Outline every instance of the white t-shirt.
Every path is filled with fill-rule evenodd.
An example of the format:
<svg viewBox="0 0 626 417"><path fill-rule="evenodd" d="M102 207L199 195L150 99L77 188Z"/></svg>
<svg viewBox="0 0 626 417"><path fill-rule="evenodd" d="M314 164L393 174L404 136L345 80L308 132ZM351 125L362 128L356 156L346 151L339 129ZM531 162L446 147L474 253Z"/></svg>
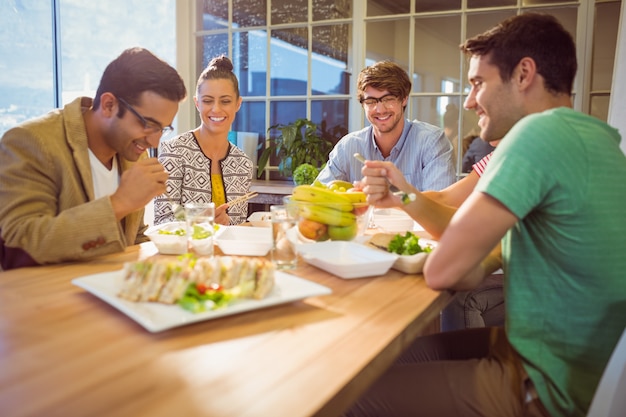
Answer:
<svg viewBox="0 0 626 417"><path fill-rule="evenodd" d="M95 197L96 199L113 194L119 186L119 173L117 161L117 158L113 157L113 166L110 170L100 162L93 152L89 149L90 166L91 164L93 182Z"/></svg>

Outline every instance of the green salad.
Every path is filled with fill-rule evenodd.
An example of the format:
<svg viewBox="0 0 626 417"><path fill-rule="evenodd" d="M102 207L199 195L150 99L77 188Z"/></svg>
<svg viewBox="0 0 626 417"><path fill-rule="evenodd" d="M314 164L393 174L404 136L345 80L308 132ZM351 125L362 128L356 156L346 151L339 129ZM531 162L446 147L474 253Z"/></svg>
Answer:
<svg viewBox="0 0 626 417"><path fill-rule="evenodd" d="M207 287L203 284L194 283L190 283L187 288L184 294L177 302L177 304L186 310L196 313L213 310L226 306L235 296L229 291L223 289L220 285L214 284Z"/></svg>
<svg viewBox="0 0 626 417"><path fill-rule="evenodd" d="M428 246L422 247L419 243L419 237L408 230L404 236L399 234L394 237L390 242L388 246L388 251L394 253L401 255L413 255L421 252L425 252L427 253L432 251L432 247Z"/></svg>
<svg viewBox="0 0 626 417"><path fill-rule="evenodd" d="M166 230L162 230L162 229L158 231L158 234L171 235L184 236L186 235L186 231L184 229L180 228L172 231Z"/></svg>
<svg viewBox="0 0 626 417"><path fill-rule="evenodd" d="M197 225L193 225L192 239L204 239L209 237L216 231L219 229L219 225L215 224L213 227L214 230L213 233L201 226ZM170 235L185 236L186 234L186 229L180 228L172 231L166 230L159 230L158 234Z"/></svg>

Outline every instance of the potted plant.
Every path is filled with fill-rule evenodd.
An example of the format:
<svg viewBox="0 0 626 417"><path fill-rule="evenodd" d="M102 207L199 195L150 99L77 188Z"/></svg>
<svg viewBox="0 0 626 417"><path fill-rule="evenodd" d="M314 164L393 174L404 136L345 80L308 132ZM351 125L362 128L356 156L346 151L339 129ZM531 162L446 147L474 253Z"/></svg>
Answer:
<svg viewBox="0 0 626 417"><path fill-rule="evenodd" d="M328 156L333 147L335 142L328 139L328 133L336 135L343 133L334 128L332 132L326 132L324 121L321 130L317 124L305 118L300 118L289 124L279 124L271 126L268 130L269 144L263 151L258 162L258 177L261 176L272 155L276 156L279 162L278 171L283 177L291 177L295 169L302 164L309 164L319 169L328 160ZM271 133L276 131L280 132L278 136L272 137ZM259 147L265 146L262 143Z"/></svg>

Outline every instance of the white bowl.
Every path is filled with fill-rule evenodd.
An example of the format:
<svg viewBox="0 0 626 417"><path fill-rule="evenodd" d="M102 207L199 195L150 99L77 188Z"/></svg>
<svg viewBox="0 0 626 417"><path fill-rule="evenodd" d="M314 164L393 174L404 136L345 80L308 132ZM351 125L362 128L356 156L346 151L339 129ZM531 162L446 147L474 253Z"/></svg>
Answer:
<svg viewBox="0 0 626 417"><path fill-rule="evenodd" d="M228 226L222 228L221 232L214 241L223 253L227 255L256 256L264 256L268 253L272 246L272 240L271 229L267 228L259 228L244 226Z"/></svg>
<svg viewBox="0 0 626 417"><path fill-rule="evenodd" d="M250 215L247 219L250 224L255 227L271 227L271 212L255 212Z"/></svg>
<svg viewBox="0 0 626 417"><path fill-rule="evenodd" d="M372 220L375 226L389 233L396 233L409 231L413 231L415 227L415 221L404 211L397 209L375 209L374 211Z"/></svg>
<svg viewBox="0 0 626 417"><path fill-rule="evenodd" d="M178 255L187 253L188 249L188 245L186 231L186 222L182 221L174 221L152 226L147 229L145 235L155 244L160 254L171 255ZM214 239L216 239L226 227L224 226L216 224L215 226ZM177 234L165 234L161 231L172 232L180 232Z"/></svg>
<svg viewBox="0 0 626 417"><path fill-rule="evenodd" d="M397 260L393 263L392 268L408 274L415 274L422 273L423 269L428 253L424 252L422 252L412 255L396 255L398 256ZM387 245L382 243L391 240L392 236L391 234L379 235L375 235L367 244L372 245L379 250L388 253L386 249ZM437 246L437 241L420 237L418 242L421 247L424 248L428 247L433 248ZM377 239L376 243L372 242Z"/></svg>
<svg viewBox="0 0 626 417"><path fill-rule="evenodd" d="M425 263L428 253L424 252L422 252L412 255L399 255L397 260L393 264L392 268L398 270L407 274L417 274L423 272L423 267ZM419 238L419 244L423 247L430 246L434 248L437 244L437 241L427 239Z"/></svg>
<svg viewBox="0 0 626 417"><path fill-rule="evenodd" d="M327 241L297 246L299 253L306 262L310 264L333 274L341 278L348 279L382 275L388 272L391 267L398 258L398 255L374 249L359 243L347 241Z"/></svg>
<svg viewBox="0 0 626 417"><path fill-rule="evenodd" d="M183 254L187 252L186 222L169 222L152 226L146 230L145 235L155 244L160 254L175 255ZM159 232L161 231L165 231L169 232L182 231L181 234L164 234Z"/></svg>

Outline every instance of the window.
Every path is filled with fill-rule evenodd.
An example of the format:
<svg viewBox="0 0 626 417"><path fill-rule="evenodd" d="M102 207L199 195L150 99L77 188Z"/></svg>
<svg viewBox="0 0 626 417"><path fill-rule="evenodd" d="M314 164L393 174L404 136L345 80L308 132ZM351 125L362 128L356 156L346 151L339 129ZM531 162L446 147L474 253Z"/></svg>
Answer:
<svg viewBox="0 0 626 417"><path fill-rule="evenodd" d="M195 12L200 15L196 47L190 49L200 51L196 59L198 72L215 56L226 53L233 61L244 101L233 125L232 130L258 132L261 141L265 141L268 127L278 124L288 124L300 118L306 118L318 124L324 121L328 131L339 130L338 138L347 131L349 119L350 85L350 49L352 32L351 17L351 0L319 0L270 0L269 10L265 1L253 2L233 0L229 14L229 2L225 0L217 1L198 1ZM269 172L270 178L279 178L276 172Z"/></svg>
<svg viewBox="0 0 626 417"><path fill-rule="evenodd" d="M0 72L0 135L13 126L28 119L39 116L82 95L93 96L105 66L126 48L136 46L146 47L160 57L174 65L176 53L175 18L175 0L164 0L154 3L141 0L112 0L104 2L96 2L76 0L5 0L0 3L0 25L3 29L0 45L0 56L4 57Z"/></svg>
<svg viewBox="0 0 626 417"><path fill-rule="evenodd" d="M463 40L487 29L505 18L528 11L537 11L555 15L575 38L579 51L579 72L575 85L574 108L606 120L607 115L620 5L621 1L566 0L555 2L551 0L387 0L336 1L330 0L267 0L252 2L241 0L198 0L194 12L201 16L196 37L198 56L190 57L199 70L215 55L224 53L233 59L240 81L244 80L244 105L232 129L255 131L264 141L269 126L305 117L350 131L362 128L367 123L356 98L356 76L363 66L382 59L390 59L400 64L412 75L413 87L406 113L406 118L422 120L444 128L444 121L456 114L456 123L448 129L457 154L457 170L460 174L460 141L477 123L475 115L462 109L468 89L466 78L466 62L458 47ZM586 35L591 28L593 36ZM278 178L271 172L269 178Z"/></svg>

